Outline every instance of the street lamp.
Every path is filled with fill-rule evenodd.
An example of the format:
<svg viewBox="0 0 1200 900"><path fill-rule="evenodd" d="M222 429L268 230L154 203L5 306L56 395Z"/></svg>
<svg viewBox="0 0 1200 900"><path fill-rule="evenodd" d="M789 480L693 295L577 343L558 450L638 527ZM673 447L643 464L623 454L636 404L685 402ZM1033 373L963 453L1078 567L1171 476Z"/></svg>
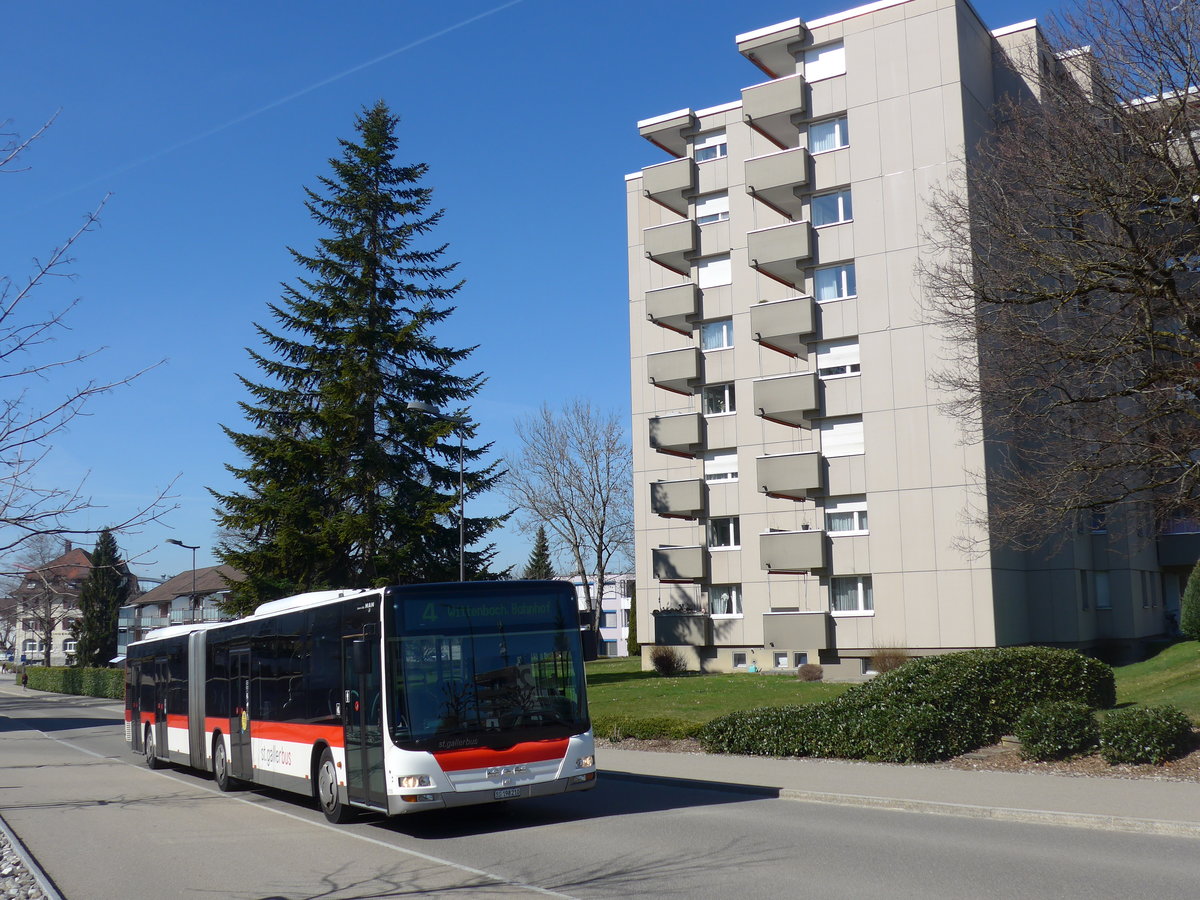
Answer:
<svg viewBox="0 0 1200 900"><path fill-rule="evenodd" d="M443 413L431 405L421 401L410 401L406 404L408 410L428 415L434 418L450 422L456 426L459 442L459 452L458 456L459 470L459 484L458 488L459 510L459 582L465 582L464 542L464 515L465 511L463 434L465 426L470 423L470 418L451 416Z"/></svg>
<svg viewBox="0 0 1200 900"><path fill-rule="evenodd" d="M196 552L200 547L185 544L177 539L166 539L166 543L173 544L192 551L192 584L191 603L193 610L193 622L196 621L198 606L198 599L196 595Z"/></svg>

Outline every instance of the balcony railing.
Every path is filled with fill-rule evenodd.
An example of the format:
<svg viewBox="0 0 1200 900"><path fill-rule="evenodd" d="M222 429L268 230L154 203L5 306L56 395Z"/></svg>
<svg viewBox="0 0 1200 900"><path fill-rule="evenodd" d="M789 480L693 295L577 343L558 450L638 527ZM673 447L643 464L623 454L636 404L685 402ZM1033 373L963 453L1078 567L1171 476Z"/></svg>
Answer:
<svg viewBox="0 0 1200 900"><path fill-rule="evenodd" d="M646 197L682 216L687 216L689 197L695 192L696 180L696 164L692 159L685 157L642 169L643 190Z"/></svg>
<svg viewBox="0 0 1200 900"><path fill-rule="evenodd" d="M680 275L690 275L690 260L698 245L698 226L691 219L646 228L643 233L644 253L646 257Z"/></svg>
<svg viewBox="0 0 1200 900"><path fill-rule="evenodd" d="M802 193L808 185L810 167L808 150L803 148L795 148L745 160L745 180L747 192L761 202L794 220L800 219L803 208Z"/></svg>
<svg viewBox="0 0 1200 900"><path fill-rule="evenodd" d="M695 519L703 515L706 507L705 483L703 479L688 479L690 480L654 482L649 485L651 494L651 510L657 515L667 518Z"/></svg>
<svg viewBox="0 0 1200 900"><path fill-rule="evenodd" d="M760 535L760 557L762 569L774 573L805 573L825 568L825 542L824 531L767 532Z"/></svg>
<svg viewBox="0 0 1200 900"><path fill-rule="evenodd" d="M693 330L693 323L699 316L699 291L696 283L688 283L646 292L645 297L648 320L662 327L690 336Z"/></svg>
<svg viewBox="0 0 1200 900"><path fill-rule="evenodd" d="M759 492L771 497L805 500L822 487L821 470L821 458L819 453L811 452L758 457L756 461L757 481Z"/></svg>
<svg viewBox="0 0 1200 900"><path fill-rule="evenodd" d="M797 289L802 289L804 284L803 266L812 256L812 239L810 222L802 221L752 231L747 234L747 253L752 267L774 279Z"/></svg>
<svg viewBox="0 0 1200 900"><path fill-rule="evenodd" d="M662 582L694 582L703 580L705 573L705 548L700 546L686 547L656 548L652 549L652 559L654 578Z"/></svg>
<svg viewBox="0 0 1200 900"><path fill-rule="evenodd" d="M811 427L811 417L819 411L818 387L816 373L804 373L757 380L753 382L753 401L756 415L773 422L794 427Z"/></svg>
<svg viewBox="0 0 1200 900"><path fill-rule="evenodd" d="M676 350L659 352L647 355L647 376L650 383L656 386L675 393L690 395L701 380L702 357L699 349L693 347Z"/></svg>
<svg viewBox="0 0 1200 900"><path fill-rule="evenodd" d="M705 439L705 420L698 412L672 416L654 417L649 420L649 442L651 447L659 452L677 456L694 457L703 451Z"/></svg>
<svg viewBox="0 0 1200 900"><path fill-rule="evenodd" d="M791 357L807 359L807 344L815 332L815 303L810 297L795 297L789 299L755 304L751 309L751 332L753 339L762 345Z"/></svg>
<svg viewBox="0 0 1200 900"><path fill-rule="evenodd" d="M639 134L674 157L681 157L686 155L688 140L685 134L695 129L697 118L691 109L685 109L638 122Z"/></svg>
<svg viewBox="0 0 1200 900"><path fill-rule="evenodd" d="M801 74L795 74L743 89L742 94L742 109L744 121L781 148L796 148L799 143L799 130L796 123L803 115L805 108L805 83Z"/></svg>

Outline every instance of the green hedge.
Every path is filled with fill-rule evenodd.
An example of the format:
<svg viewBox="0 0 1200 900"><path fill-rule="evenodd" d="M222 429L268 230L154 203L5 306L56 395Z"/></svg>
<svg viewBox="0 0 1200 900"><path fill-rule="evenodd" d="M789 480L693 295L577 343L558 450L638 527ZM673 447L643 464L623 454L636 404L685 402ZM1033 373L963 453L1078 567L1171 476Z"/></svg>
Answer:
<svg viewBox="0 0 1200 900"><path fill-rule="evenodd" d="M617 741L624 739L681 739L694 737L701 727L701 724L666 716L641 717L622 715L604 715L591 717L594 737Z"/></svg>
<svg viewBox="0 0 1200 900"><path fill-rule="evenodd" d="M28 686L32 689L67 694L114 699L123 699L125 695L125 669L29 666L25 670L29 675Z"/></svg>
<svg viewBox="0 0 1200 900"><path fill-rule="evenodd" d="M1073 651L1036 647L977 650L916 659L865 684L854 686L836 699L804 707L750 710L716 718L701 729L698 736L706 751L775 756L824 756L892 762L929 762L946 759L987 745L1011 730L1025 708L1044 701L1069 700L1085 704L1090 708L1107 708L1115 704L1115 682L1111 667Z"/></svg>
<svg viewBox="0 0 1200 900"><path fill-rule="evenodd" d="M1070 701L1052 701L1031 706L1018 718L1014 733L1021 742L1021 753L1024 758L1041 761L1057 760L1088 753L1095 749L1099 740L1099 731L1094 711L1087 705Z"/></svg>
<svg viewBox="0 0 1200 900"><path fill-rule="evenodd" d="M1131 708L1114 711L1106 717L1100 726L1100 753L1109 764L1159 764L1182 755L1188 751L1192 740L1191 720L1178 708L1171 705L1147 708Z"/></svg>

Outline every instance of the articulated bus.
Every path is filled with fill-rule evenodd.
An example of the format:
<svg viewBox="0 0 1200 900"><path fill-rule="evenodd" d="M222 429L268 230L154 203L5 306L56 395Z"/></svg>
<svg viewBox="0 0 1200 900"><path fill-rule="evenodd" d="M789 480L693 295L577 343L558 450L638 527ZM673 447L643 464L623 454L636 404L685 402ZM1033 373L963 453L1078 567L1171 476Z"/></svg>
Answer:
<svg viewBox="0 0 1200 900"><path fill-rule="evenodd" d="M564 582L515 581L458 583L310 593L265 603L252 615L234 622L169 626L129 645L126 662L126 738L153 769L168 761L211 772L221 791L243 781L313 796L329 821L344 822L356 808L394 814L593 789L597 777L587 704L577 604L572 587Z"/></svg>

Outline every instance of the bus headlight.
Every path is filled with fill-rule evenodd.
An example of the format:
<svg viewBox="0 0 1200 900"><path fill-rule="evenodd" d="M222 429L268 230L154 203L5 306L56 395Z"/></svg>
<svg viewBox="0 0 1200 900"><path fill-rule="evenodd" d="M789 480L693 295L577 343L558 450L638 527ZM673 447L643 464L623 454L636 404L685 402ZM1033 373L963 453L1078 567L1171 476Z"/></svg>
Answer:
<svg viewBox="0 0 1200 900"><path fill-rule="evenodd" d="M576 769L589 769L595 766L594 756L590 755L577 758L576 763Z"/></svg>
<svg viewBox="0 0 1200 900"><path fill-rule="evenodd" d="M399 784L401 788L410 788L428 787L432 785L430 777L426 775L399 776Z"/></svg>

